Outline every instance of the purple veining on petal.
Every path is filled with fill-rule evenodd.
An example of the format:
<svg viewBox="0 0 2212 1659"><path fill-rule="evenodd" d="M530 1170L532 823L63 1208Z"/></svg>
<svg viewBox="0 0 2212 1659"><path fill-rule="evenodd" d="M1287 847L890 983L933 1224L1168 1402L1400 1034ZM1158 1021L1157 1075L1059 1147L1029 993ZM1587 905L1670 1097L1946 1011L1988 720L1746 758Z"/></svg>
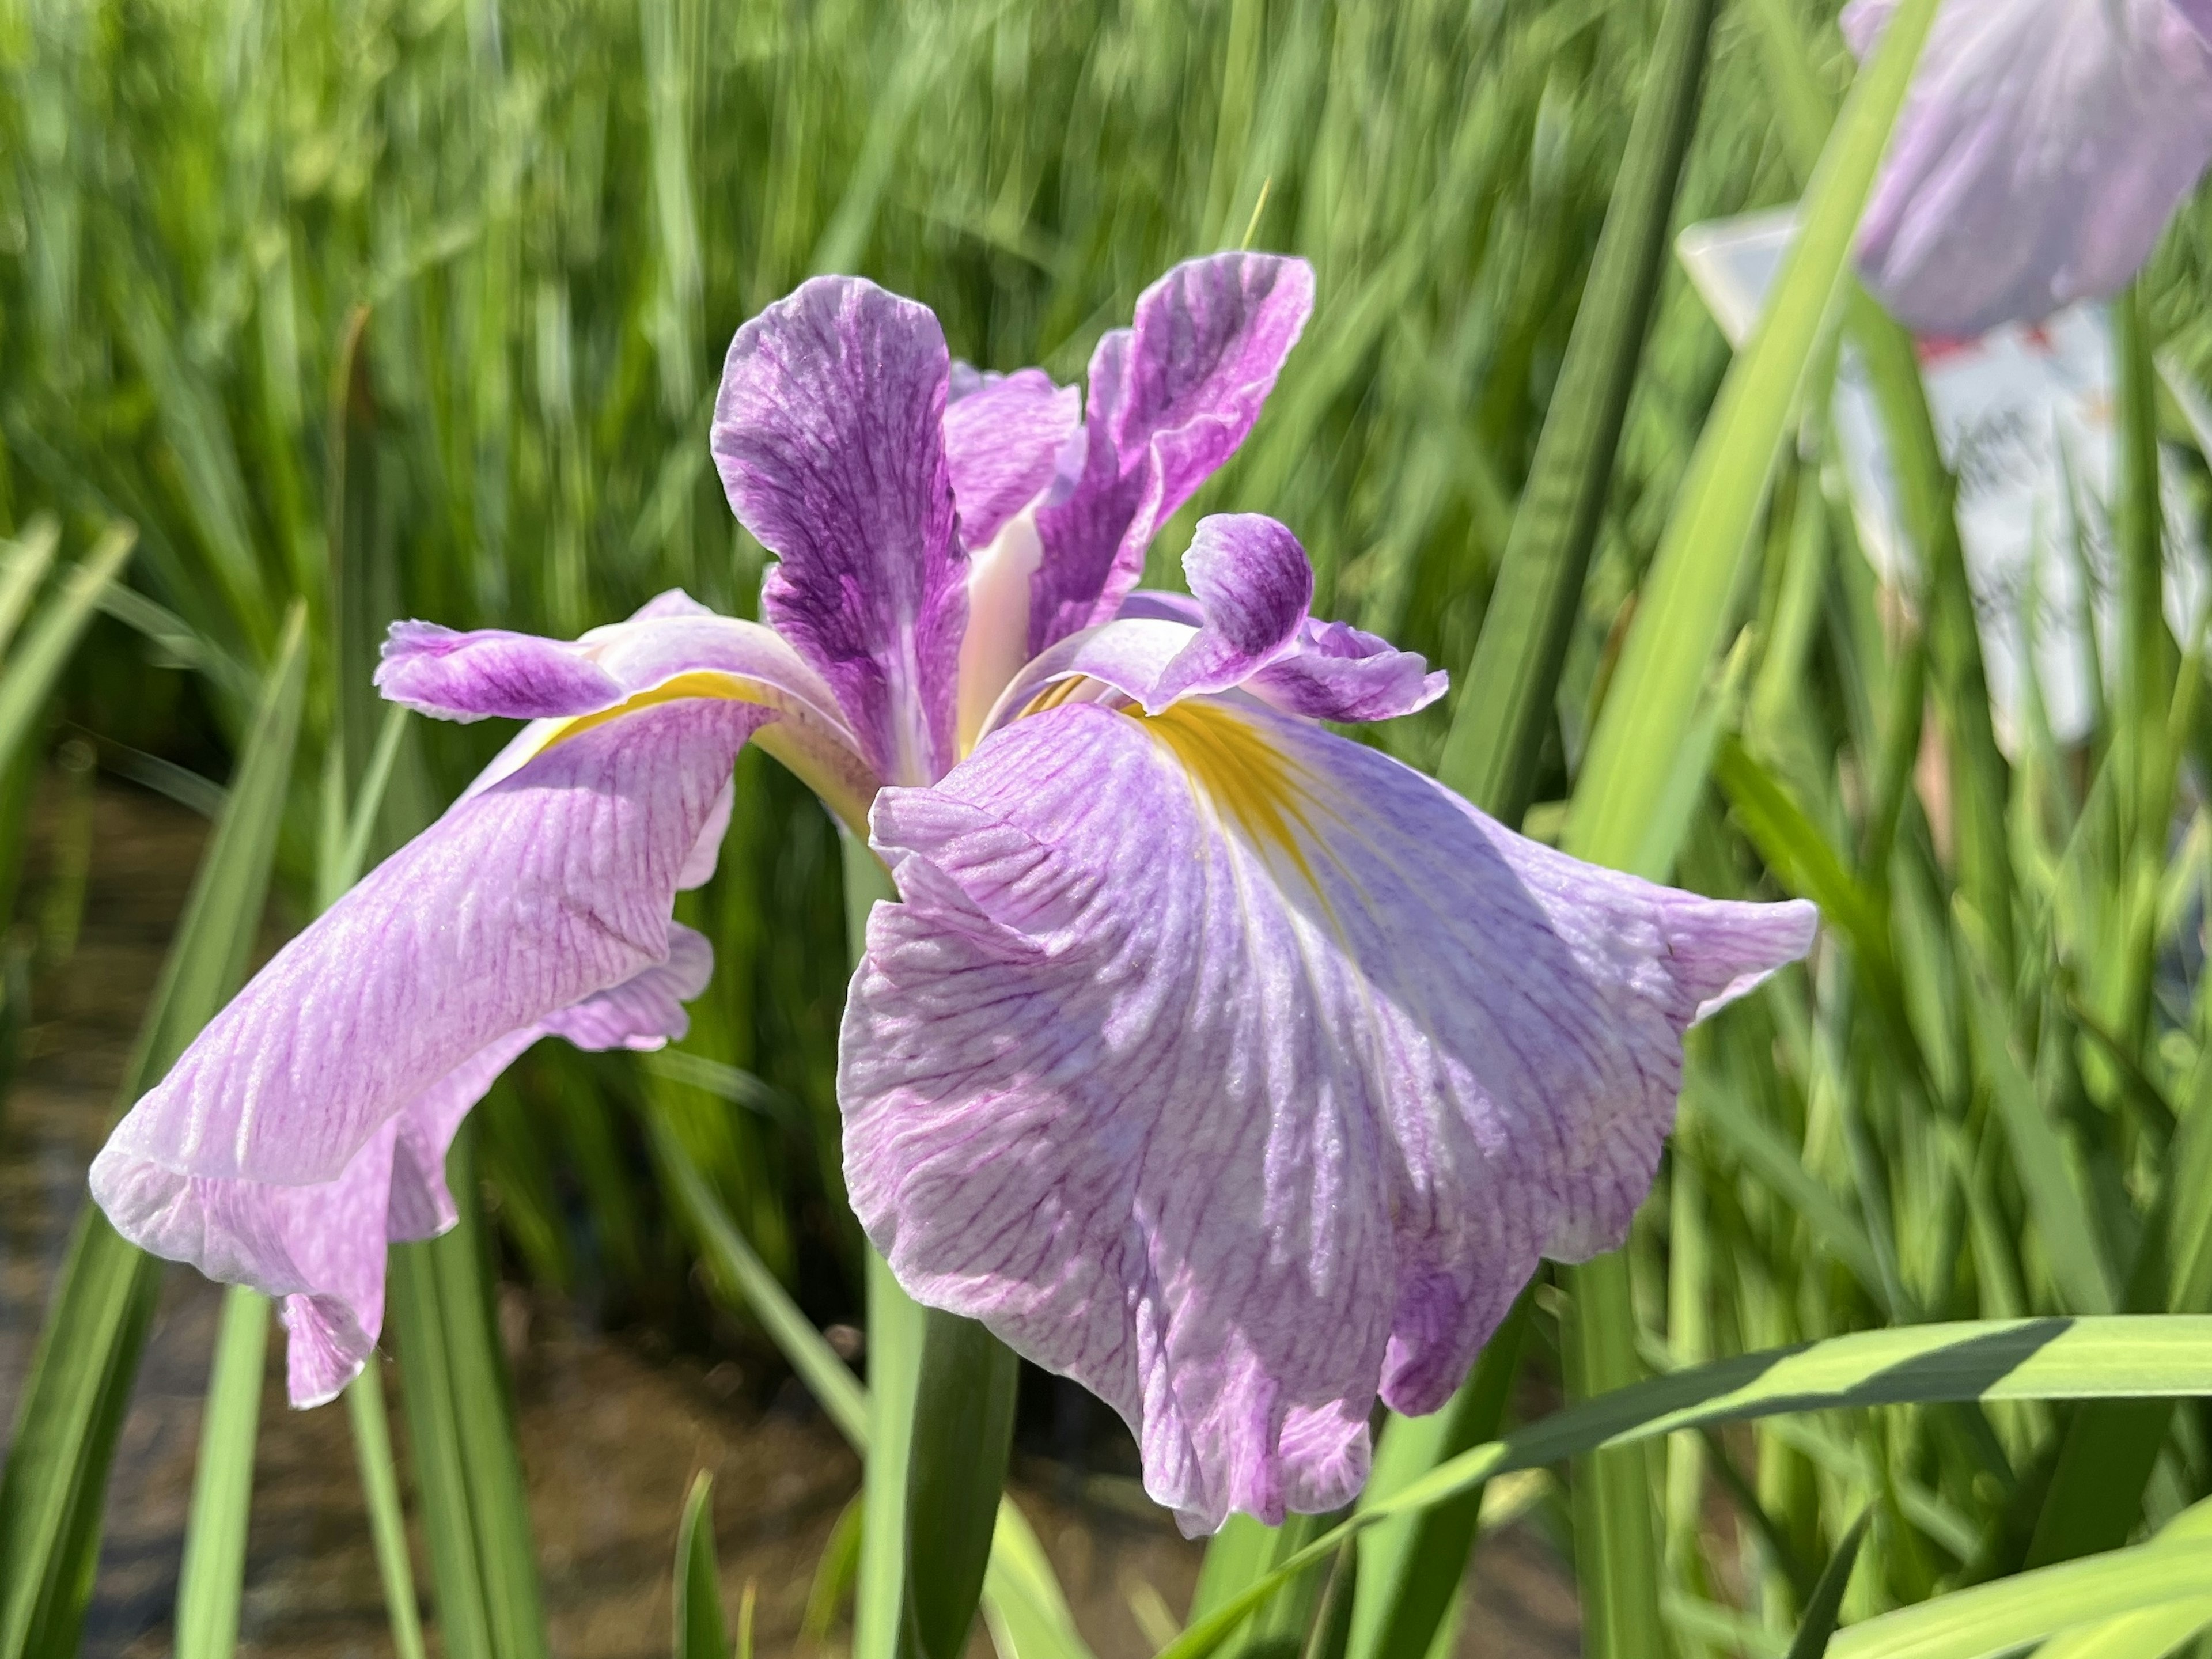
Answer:
<svg viewBox="0 0 2212 1659"><path fill-rule="evenodd" d="M402 621L392 624L374 678L386 699L433 716L465 721L492 716L527 719L588 714L619 703L625 691L582 645L495 629L459 632L422 621Z"/></svg>
<svg viewBox="0 0 2212 1659"><path fill-rule="evenodd" d="M1509 833L1417 773L1300 720L1200 700L1153 722L1093 707L1064 707L1002 729L934 790L886 790L874 809L875 844L894 869L903 902L875 908L840 1044L848 1182L856 1211L906 1286L923 1302L981 1319L1022 1353L1098 1391L1138 1431L1149 1492L1199 1530L1241 1509L1270 1521L1346 1502L1364 1480L1372 1401L1425 1413L1443 1401L1544 1252L1577 1254L1619 1238L1650 1182L1679 1087L1681 1032L1713 1001L1807 950L1811 907L1719 904L1580 865Z"/></svg>
<svg viewBox="0 0 2212 1659"><path fill-rule="evenodd" d="M131 1110L111 1142L124 1153L196 1176L288 1182L333 1180L393 1112L490 1042L667 959L672 897L720 800L735 754L768 713L746 703L690 699L644 709L558 743L489 789L465 798L289 944L208 1026L160 1085Z"/></svg>
<svg viewBox="0 0 2212 1659"><path fill-rule="evenodd" d="M1305 622L1294 648L1254 674L1243 688L1259 699L1287 713L1346 722L1377 721L1410 714L1443 696L1449 685L1447 672L1431 669L1419 654L1399 649L1383 640L1340 622Z"/></svg>
<svg viewBox="0 0 2212 1659"><path fill-rule="evenodd" d="M410 706L453 719L532 713L504 691L515 676L479 672L467 665L513 659L576 663L608 690L584 706L564 708L544 698L533 719L468 787L467 795L480 793L526 764L565 730L569 718L620 709L632 698L659 699L687 688L690 696L728 698L759 706L776 716L757 739L848 820L859 821L878 782L828 684L780 635L759 623L719 616L673 589L656 598L626 622L596 628L572 643L498 632L460 635L422 623L396 623L380 681L388 696L403 688ZM441 655L416 649L423 638L456 647Z"/></svg>
<svg viewBox="0 0 2212 1659"><path fill-rule="evenodd" d="M1265 255L1225 254L1187 262L1170 271L1139 297L1132 330L1110 331L1097 343L1090 372L1080 473L1063 497L1057 485L1036 520L1045 555L1032 580L1029 648L1033 656L1069 635L1109 618L1141 573L1145 550L1158 529L1237 447L1249 431L1312 307L1313 277L1304 261Z"/></svg>
<svg viewBox="0 0 2212 1659"><path fill-rule="evenodd" d="M854 277L813 278L738 330L726 357L713 428L713 449L732 510L778 560L763 586L763 613L829 683L876 773L907 783L927 782L952 763L958 653L966 616L965 558L955 538L952 487L943 435L950 362L937 320L927 309Z"/></svg>
<svg viewBox="0 0 2212 1659"><path fill-rule="evenodd" d="M1443 695L1449 676L1430 670L1423 659L1341 623L1316 623L1307 613L1312 593L1312 568L1290 531L1261 515L1218 515L1200 521L1184 562L1194 594L1137 593L1122 600L1114 622L1071 635L1022 666L978 731L991 731L1018 717L1052 684L1083 678L1110 689L1156 714L1186 696L1237 690L1287 714L1347 721L1379 720L1411 713Z"/></svg>
<svg viewBox="0 0 2212 1659"><path fill-rule="evenodd" d="M1257 514L1214 515L1199 522L1182 567L1203 617L1200 631L1165 669L1144 701L1152 713L1185 695L1226 690L1241 683L1295 646L1312 600L1314 575L1306 553L1290 531L1275 520Z"/></svg>
<svg viewBox="0 0 2212 1659"><path fill-rule="evenodd" d="M461 1120L520 1052L551 1030L585 1048L657 1047L687 1029L682 1002L701 994L711 969L711 951L697 933L674 927L670 959L540 1024L500 1037L412 1100L372 1135L334 1180L302 1186L198 1177L127 1156L112 1143L94 1164L94 1195L126 1236L159 1255L191 1262L208 1275L283 1298L289 1396L295 1406L313 1406L333 1398L360 1370L380 1330L387 1243L432 1237L451 1226L457 1215L444 1179L444 1157Z"/></svg>
<svg viewBox="0 0 2212 1659"><path fill-rule="evenodd" d="M1138 589L1125 595L1115 612L1115 620L1155 620L1179 622L1194 629L1202 625L1204 618L1202 608L1194 596L1163 590Z"/></svg>
<svg viewBox="0 0 2212 1659"><path fill-rule="evenodd" d="M1081 398L1077 387L1057 387L1042 370L1030 368L984 380L948 404L944 415L945 445L963 545L972 552L990 542L1011 518L1040 494L1052 480L1056 457L1079 423Z"/></svg>
<svg viewBox="0 0 2212 1659"><path fill-rule="evenodd" d="M2187 11L2171 0L1948 0L1938 14L1859 235L1857 261L1867 284L1902 321L1923 334L1970 337L2006 321L2032 321L2079 300L2112 295L2131 279L2212 156L2212 51L2204 34L2212 8L2201 0ZM1856 0L1843 17L1847 38L1863 53L1887 22L1894 0Z"/></svg>

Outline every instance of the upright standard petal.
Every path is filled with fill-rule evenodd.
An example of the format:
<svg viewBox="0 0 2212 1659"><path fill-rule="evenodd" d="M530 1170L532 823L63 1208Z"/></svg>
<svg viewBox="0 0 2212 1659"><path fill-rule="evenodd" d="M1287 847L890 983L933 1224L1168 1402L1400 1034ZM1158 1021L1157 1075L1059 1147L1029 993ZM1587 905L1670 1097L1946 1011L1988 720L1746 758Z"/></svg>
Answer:
<svg viewBox="0 0 2212 1659"><path fill-rule="evenodd" d="M2196 0L1949 0L1940 10L1859 236L1858 264L1868 285L1899 319L1921 334L1971 337L2006 321L2036 319L2078 300L2111 295L2131 279L2212 156L2212 52L2204 33L2212 9ZM1894 0L1854 0L1843 21L1855 49L1865 52L1893 9Z"/></svg>
<svg viewBox="0 0 2212 1659"><path fill-rule="evenodd" d="M965 559L954 535L954 501L943 433L950 362L936 318L926 308L856 278L813 278L739 329L726 356L713 428L712 447L732 510L778 560L763 588L766 617L828 681L877 774L904 783L928 782L952 763L958 656L966 612Z"/></svg>
<svg viewBox="0 0 2212 1659"><path fill-rule="evenodd" d="M1041 369L1025 368L1006 375L979 375L969 370L964 386L957 382L944 416L945 441L962 544L972 553L991 542L1010 520L1051 483L1057 459L1080 420L1080 396L1077 388L1059 386Z"/></svg>
<svg viewBox="0 0 2212 1659"><path fill-rule="evenodd" d="M1023 1353L1097 1390L1138 1431L1149 1492L1200 1530L1240 1509L1270 1522L1346 1502L1364 1479L1373 1400L1419 1413L1442 1403L1543 1254L1581 1255L1619 1239L1650 1180L1680 1083L1681 1033L1709 1005L1807 950L1811 908L1717 903L1583 866L1514 836L1417 773L1301 720L1200 698L1150 719L1086 705L1060 708L1000 731L934 790L887 790L874 808L875 845L894 870L902 902L875 908L840 1044L848 1186L856 1211L902 1281L921 1300L981 1319Z"/></svg>
<svg viewBox="0 0 2212 1659"><path fill-rule="evenodd" d="M1090 370L1082 466L1064 499L1047 501L1036 517L1043 556L1031 580L1029 654L1109 617L1141 574L1145 550L1158 529L1239 446L1250 429L1311 309L1314 276L1304 260L1239 252L1194 260L1176 267L1139 298L1133 329L1109 332L1098 342Z"/></svg>

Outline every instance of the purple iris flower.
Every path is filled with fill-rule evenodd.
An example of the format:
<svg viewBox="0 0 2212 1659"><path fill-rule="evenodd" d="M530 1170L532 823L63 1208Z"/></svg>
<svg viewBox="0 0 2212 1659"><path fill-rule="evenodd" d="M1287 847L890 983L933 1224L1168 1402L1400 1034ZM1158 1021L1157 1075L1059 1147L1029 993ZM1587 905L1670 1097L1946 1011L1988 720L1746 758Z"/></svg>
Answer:
<svg viewBox="0 0 2212 1659"><path fill-rule="evenodd" d="M2124 288L2149 256L2167 222L2212 160L2212 0L1947 0L1939 11L1860 234L1857 263L1869 287L1899 319L1921 334L1972 337L2007 321L2033 321L2079 300L2107 296ZM1841 20L1849 43L1863 57L1895 8L1896 0L1852 0Z"/></svg>
<svg viewBox="0 0 2212 1659"><path fill-rule="evenodd" d="M712 966L706 940L671 921L674 894L711 873L740 746L756 741L793 768L891 868L901 900L875 908L842 1034L839 1085L852 1203L904 1284L1103 1395L1139 1434L1149 1490L1195 1528L1340 1504L1364 1479L1372 1401L1422 1413L1443 1401L1542 1254L1577 1257L1617 1243L1651 1179L1679 1085L1684 1029L1809 946L1811 907L1716 902L1586 866L1509 832L1420 775L1322 726L1401 715L1440 696L1445 677L1370 635L1311 617L1312 569L1290 532L1260 516L1201 520L1183 563L1193 596L1132 592L1152 534L1246 436L1310 309L1312 274L1297 260L1231 254L1176 267L1093 355L1086 407L1036 369L994 379L952 366L932 313L857 279L817 278L740 329L727 355L712 447L735 512L775 555L759 624L713 615L677 593L575 641L397 624L378 677L385 695L427 714L531 722L448 812L288 945L128 1115L94 1167L94 1195L132 1240L284 1298L293 1400L325 1400L358 1370L379 1333L386 1241L428 1237L453 1218L441 1162L459 1118L520 1050L547 1032L587 1048L651 1048L677 1036Z"/></svg>

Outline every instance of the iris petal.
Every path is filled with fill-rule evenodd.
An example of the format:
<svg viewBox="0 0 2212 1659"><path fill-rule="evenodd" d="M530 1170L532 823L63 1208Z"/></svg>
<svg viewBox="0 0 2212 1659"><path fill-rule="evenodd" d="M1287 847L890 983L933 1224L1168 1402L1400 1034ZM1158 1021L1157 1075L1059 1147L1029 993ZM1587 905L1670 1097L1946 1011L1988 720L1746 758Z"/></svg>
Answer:
<svg viewBox="0 0 2212 1659"><path fill-rule="evenodd" d="M926 308L856 278L812 279L738 330L726 356L713 428L712 446L732 509L777 560L762 590L766 618L828 682L878 775L926 783L952 763L958 656L966 614L966 562L954 534L954 501L943 431L951 362L936 318Z"/></svg>
<svg viewBox="0 0 2212 1659"><path fill-rule="evenodd" d="M1090 367L1082 464L1064 498L1047 500L1036 519L1044 556L1032 580L1029 648L1033 656L1062 638L1111 617L1141 573L1145 550L1160 526L1234 453L1251 428L1312 308L1313 275L1304 261L1240 252L1189 261L1170 271L1139 298L1132 329L1110 331L1099 341Z"/></svg>
<svg viewBox="0 0 2212 1659"><path fill-rule="evenodd" d="M1810 907L1721 904L1583 866L1514 836L1413 771L1302 720L1199 698L1153 720L1087 705L1062 708L1001 729L934 790L886 790L872 822L904 901L874 910L840 1047L848 1186L857 1212L904 1283L923 1301L981 1319L1019 1351L1098 1391L1138 1431L1149 1492L1199 1530L1241 1509L1269 1521L1346 1502L1364 1478L1371 1403L1433 1410L1459 1378L1542 1254L1580 1255L1618 1240L1650 1182L1680 1084L1681 1031L1710 1004L1808 948Z"/></svg>
<svg viewBox="0 0 2212 1659"><path fill-rule="evenodd" d="M94 1165L93 1193L124 1234L149 1249L289 1297L295 1397L305 1402L342 1385L376 1335L386 1238L427 1236L452 1219L442 1177L444 1152L460 1118L520 1050L549 1031L586 1047L651 1045L683 1030L682 1000L702 989L710 958L703 940L671 921L674 892L712 871L702 844L727 825L729 773L737 751L772 711L742 701L695 699L655 706L556 743L463 799L284 947L125 1116Z"/></svg>
<svg viewBox="0 0 2212 1659"><path fill-rule="evenodd" d="M193 1176L109 1146L93 1167L94 1196L125 1235L157 1255L189 1261L210 1276L283 1298L290 1398L302 1407L330 1400L359 1371L380 1328L387 1243L430 1237L451 1226L457 1214L444 1182L445 1155L462 1119L523 1048L552 1030L584 1048L654 1048L685 1032L684 1002L703 991L713 960L705 939L681 927L672 929L671 958L545 1022L503 1036L413 1099L370 1137L333 1181L292 1185Z"/></svg>
<svg viewBox="0 0 2212 1659"><path fill-rule="evenodd" d="M2078 300L2111 295L2131 279L2212 156L2212 52L2203 34L2212 8L2167 0L1948 0L1939 12L1861 231L1857 259L1868 285L1902 321L1923 334L1971 337L2008 320L2033 321ZM1894 8L1894 0L1854 0L1843 21L1855 49L1866 52Z"/></svg>
<svg viewBox="0 0 2212 1659"><path fill-rule="evenodd" d="M1044 490L1053 477L1056 459L1079 421L1081 396L1076 387L1060 387L1041 369L1028 368L1006 375L975 375L969 386L957 386L944 415L945 440L962 542L972 552L991 541L1011 518Z"/></svg>
<svg viewBox="0 0 2212 1659"><path fill-rule="evenodd" d="M1097 682L1156 714L1188 696L1236 690L1286 713L1346 721L1380 720L1412 712L1444 694L1449 676L1429 670L1423 659L1341 623L1316 623L1309 615L1313 576L1305 552L1287 528L1261 515L1218 515L1200 520L1183 563L1194 594L1133 592L1121 603L1115 621L1068 637L1021 667L981 729L994 727L1054 701L1047 689L1079 679Z"/></svg>

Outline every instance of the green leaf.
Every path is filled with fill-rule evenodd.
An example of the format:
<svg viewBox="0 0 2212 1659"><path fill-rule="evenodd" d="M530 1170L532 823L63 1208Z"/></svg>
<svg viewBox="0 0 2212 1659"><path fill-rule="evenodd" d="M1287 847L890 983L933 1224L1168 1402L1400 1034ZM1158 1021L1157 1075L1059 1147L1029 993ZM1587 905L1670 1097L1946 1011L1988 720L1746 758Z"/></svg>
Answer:
<svg viewBox="0 0 2212 1659"><path fill-rule="evenodd" d="M345 1397L355 1444L357 1466L397 1659L425 1659L425 1648L381 1379L381 1355L372 1355L362 1373L346 1388Z"/></svg>
<svg viewBox="0 0 2212 1659"><path fill-rule="evenodd" d="M678 1137L655 1117L647 1117L647 1132L657 1164L688 1230L711 1271L711 1282L724 1297L750 1309L845 1439L865 1455L869 1448L873 1415L867 1392L804 1315L731 1221ZM1013 1643L1022 1659L1089 1659L1060 1586L1030 1528L1010 1498L1000 1499L982 1599L983 1613L1003 1656ZM862 1510L854 1510L849 1535L855 1549L865 1528Z"/></svg>
<svg viewBox="0 0 2212 1659"><path fill-rule="evenodd" d="M470 1127L465 1123L448 1155L447 1177L459 1217L454 1230L434 1240L393 1246L390 1253L388 1303L404 1382L402 1396L412 1437L441 1633L454 1659L546 1659L545 1621L507 1383L495 1328L488 1244L483 1236Z"/></svg>
<svg viewBox="0 0 2212 1659"><path fill-rule="evenodd" d="M1517 824L1525 811L1612 477L1620 433L1648 331L1682 164L1696 125L1715 0L1670 0L1660 30L1573 330L1468 672L1458 690L1451 731L1437 775L1443 782L1508 823Z"/></svg>
<svg viewBox="0 0 2212 1659"><path fill-rule="evenodd" d="M123 1241L96 1208L86 1205L75 1228L18 1408L4 1479L0 1477L0 1659L46 1659L75 1651L96 1560L106 1477L158 1291L161 1265ZM255 943L287 793L305 686L305 606L295 604L289 611L259 708L149 1008L118 1099L125 1107L155 1084L242 980Z"/></svg>
<svg viewBox="0 0 2212 1659"><path fill-rule="evenodd" d="M982 1605L984 1617L1000 1659L1091 1659L1090 1650L1079 1632L1062 1590L1033 1528L1010 1497L1000 1503Z"/></svg>
<svg viewBox="0 0 2212 1659"><path fill-rule="evenodd" d="M866 1257L869 1425L864 1478L864 1511L860 1566L855 1596L854 1659L914 1659L920 1636L913 1622L913 1603L907 1595L908 1499L912 1474L915 1408L927 1322L923 1310L908 1297L880 1256L870 1249Z"/></svg>
<svg viewBox="0 0 2212 1659"><path fill-rule="evenodd" d="M750 1310L836 1427L856 1449L866 1450L869 1407L866 1390L793 1302L716 1201L702 1173L672 1128L657 1112L647 1117L646 1127L656 1168L688 1232L728 1300Z"/></svg>
<svg viewBox="0 0 2212 1659"><path fill-rule="evenodd" d="M2143 1610L2075 1626L2054 1637L2037 1650L2037 1659L2160 1659L2212 1623L2212 1597L2175 1600ZM2156 1541L2166 1545L2193 1540L2200 1547L2212 1534L2212 1500L2206 1499L2181 1512L2158 1532Z"/></svg>
<svg viewBox="0 0 2212 1659"><path fill-rule="evenodd" d="M1193 1620L1235 1598L1333 1528L1335 1516L1292 1513L1279 1527L1267 1527L1245 1515L1232 1515L1208 1549L1192 1602ZM1323 1600L1325 1574L1314 1572L1293 1580L1228 1643L1224 1651L1244 1659L1297 1659L1317 1634L1316 1614ZM1332 1551L1328 1559L1334 1566L1339 1553Z"/></svg>
<svg viewBox="0 0 2212 1659"><path fill-rule="evenodd" d="M2212 1594L2212 1553L2194 1540L2180 1543L2160 1541L2052 1565L1957 1592L1864 1621L1839 1634L1828 1646L1828 1659L1997 1659L2044 1637L2088 1622L2196 1605Z"/></svg>
<svg viewBox="0 0 2212 1659"><path fill-rule="evenodd" d="M1511 1435L1462 1454L1393 1497L1333 1528L1193 1622L1157 1659L1200 1659L1216 1651L1255 1608L1364 1528L1443 1504L1499 1474L1545 1466L1595 1449L1624 1448L1679 1431L1778 1414L1833 1408L1981 1400L2128 1399L2212 1395L2212 1316L2107 1316L1938 1323L1857 1333L1797 1347L1763 1351L1668 1374L1583 1401Z"/></svg>
<svg viewBox="0 0 2212 1659"><path fill-rule="evenodd" d="M1011 1350L975 1321L933 1309L926 1310L914 1409L914 1443L908 1476L908 1593L915 1632L925 1659L961 1659L984 1583L1011 1447L1019 1362Z"/></svg>
<svg viewBox="0 0 2212 1659"><path fill-rule="evenodd" d="M1789 1650L1789 1659L1822 1659L1838 1625L1841 1606L1869 1524L1870 1515L1863 1512L1837 1548L1814 1585L1796 1635Z"/></svg>
<svg viewBox="0 0 2212 1659"><path fill-rule="evenodd" d="M1703 430L1645 581L1570 806L1563 845L1578 857L1648 875L1664 875L1674 849L1653 845L1649 834L1697 714L1698 696L1730 615L1773 472L1843 290L1851 240L1935 9L1933 0L1904 0L1855 84L1806 194L1801 232L1788 254L1756 333L1732 365ZM1659 1571L1651 1496L1640 1460L1595 1458L1577 1473L1575 1486L1576 1542L1587 1645L1601 1659L1622 1659L1646 1646L1659 1620ZM1631 1382L1638 1374L1634 1313L1625 1259L1617 1252L1565 1271L1572 1314L1564 1334L1570 1393L1587 1400Z"/></svg>
<svg viewBox="0 0 2212 1659"><path fill-rule="evenodd" d="M1362 1534L1346 1659L1421 1659L1435 1639L1463 1574L1480 1524L1483 1489L1479 1486L1450 1503L1371 1528ZM1443 1410L1420 1419L1391 1414L1377 1448L1370 1478L1359 1502L1362 1510L1384 1501L1440 1463L1497 1436L1518 1366L1527 1328L1529 1299L1525 1291L1486 1345L1470 1377Z"/></svg>
<svg viewBox="0 0 2212 1659"><path fill-rule="evenodd" d="M703 1470L695 1475L684 1507L678 1539L673 1589L673 1659L730 1659L731 1650L721 1601L713 1532L711 1476Z"/></svg>
<svg viewBox="0 0 2212 1659"><path fill-rule="evenodd" d="M0 544L0 653L10 646L60 548L61 527L51 514L40 514L31 521L19 538Z"/></svg>
<svg viewBox="0 0 2212 1659"><path fill-rule="evenodd" d="M270 1308L267 1297L245 1286L228 1287L204 1407L198 1457L185 1532L175 1615L176 1659L228 1659L235 1649Z"/></svg>
<svg viewBox="0 0 2212 1659"><path fill-rule="evenodd" d="M1731 366L1699 439L1638 602L1573 800L1565 839L1578 855L1619 866L1636 853L1650 807L1663 791L1668 763L1693 715L1700 686L1726 627L1742 564L1758 544L1756 529L1773 471L1844 290L1852 238L1934 11L1933 0L1904 0L1853 88L1805 197L1801 232L1788 253L1755 334Z"/></svg>
<svg viewBox="0 0 2212 1659"><path fill-rule="evenodd" d="M26 635L0 674L0 768L4 768L34 733L56 684L98 608L100 600L127 562L137 541L135 526L111 526L91 550L64 578L57 594L36 613Z"/></svg>

